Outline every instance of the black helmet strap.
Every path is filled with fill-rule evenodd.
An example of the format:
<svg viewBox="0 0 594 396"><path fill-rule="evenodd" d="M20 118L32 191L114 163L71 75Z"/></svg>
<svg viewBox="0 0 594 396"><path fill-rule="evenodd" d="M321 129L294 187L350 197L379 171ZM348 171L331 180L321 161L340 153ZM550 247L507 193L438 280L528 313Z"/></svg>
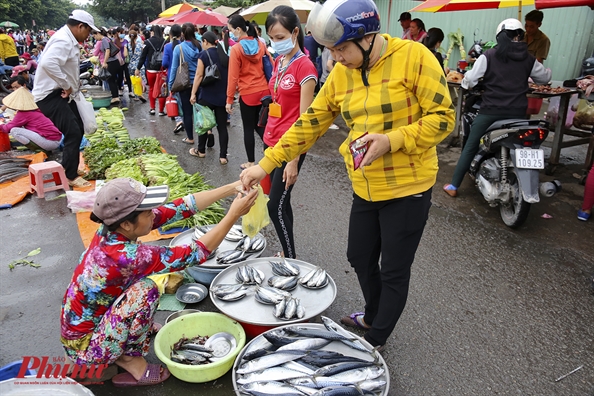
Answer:
<svg viewBox="0 0 594 396"><path fill-rule="evenodd" d="M365 86L369 86L369 84L367 78L367 69L369 65L371 52L373 49L374 44L377 34L374 34L368 50L364 50L363 48L358 41L354 41L354 43L358 46L361 51L363 55L363 62L361 68L362 79Z"/></svg>

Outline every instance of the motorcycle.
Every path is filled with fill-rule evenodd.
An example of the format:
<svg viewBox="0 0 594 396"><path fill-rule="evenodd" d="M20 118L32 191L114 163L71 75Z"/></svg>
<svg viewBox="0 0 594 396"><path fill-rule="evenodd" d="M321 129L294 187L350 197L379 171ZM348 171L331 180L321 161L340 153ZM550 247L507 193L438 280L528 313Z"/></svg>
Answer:
<svg viewBox="0 0 594 396"><path fill-rule="evenodd" d="M94 67L90 60L87 60L80 63L79 68L79 74L80 72L79 78L82 85L101 85L101 81L93 74Z"/></svg>
<svg viewBox="0 0 594 396"><path fill-rule="evenodd" d="M481 138L478 152L471 163L469 174L486 201L492 207L499 206L501 218L505 224L511 228L516 228L524 223L528 215L531 205L540 201L539 192L539 170L545 167L544 153L540 146L548 136L549 130L549 125L547 121L535 119L504 119L492 124ZM463 133L467 137L471 126L481 105L476 92L471 92L467 102L462 120L463 124ZM463 135L463 145L467 142Z"/></svg>

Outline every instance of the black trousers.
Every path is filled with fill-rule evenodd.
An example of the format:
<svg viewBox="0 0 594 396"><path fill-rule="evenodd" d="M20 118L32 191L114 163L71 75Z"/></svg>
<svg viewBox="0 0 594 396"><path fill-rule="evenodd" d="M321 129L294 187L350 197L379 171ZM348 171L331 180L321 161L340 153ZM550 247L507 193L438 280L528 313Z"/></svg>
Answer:
<svg viewBox="0 0 594 396"><path fill-rule="evenodd" d="M190 102L191 92L191 88L186 90L179 92L179 97L181 101L181 105L183 114L183 122L187 137L190 140L194 140L194 136L193 129L194 131L193 116L193 107Z"/></svg>
<svg viewBox="0 0 594 396"><path fill-rule="evenodd" d="M19 58L19 56L14 56L12 57L6 57L4 61L5 65L12 66L16 66L20 65Z"/></svg>
<svg viewBox="0 0 594 396"><path fill-rule="evenodd" d="M36 103L43 114L51 120L54 124L64 135L64 147L62 157L62 165L65 170L65 174L68 179L73 180L78 177L79 155L82 138L84 129L82 120L79 114L75 101L68 103L69 99L61 97L62 90L58 89L50 93L47 97Z"/></svg>
<svg viewBox="0 0 594 396"><path fill-rule="evenodd" d="M239 102L244 134L244 144L248 160L248 162L255 162L255 145L254 130L263 140L264 128L258 126L259 113L262 106L261 105L255 106L250 106L244 103L240 96Z"/></svg>
<svg viewBox="0 0 594 396"><path fill-rule="evenodd" d="M364 320L371 328L364 337L372 346L384 345L392 332L403 311L407 300L412 263L425 226L431 204L431 189L421 194L386 201L368 202L354 194L350 217L347 256L350 263L356 272L365 301L365 313ZM381 268L378 262L381 254Z"/></svg>
<svg viewBox="0 0 594 396"><path fill-rule="evenodd" d="M227 158L227 155L229 138L227 126L227 115L226 111L225 106L215 106L201 99L198 104L209 107L214 112L217 125L217 129L219 137L219 143L220 151L219 158ZM206 133L199 136L198 139L198 152L205 153L208 134Z"/></svg>
<svg viewBox="0 0 594 396"><path fill-rule="evenodd" d="M121 71L122 66L120 65L118 60L114 60L107 63L107 69L111 75L107 81L110 89L112 99L115 98L119 98L118 79L118 75Z"/></svg>
<svg viewBox="0 0 594 396"><path fill-rule="evenodd" d="M283 249L285 258L296 258L293 228L293 214L291 204L291 193L294 185L290 186L288 190L285 190L285 183L283 180L283 174L287 163L285 162L282 166L273 170L270 174L271 187L269 194L269 200L267 205L270 218L273 223ZM300 170L307 154L302 154L299 159L298 164L298 170ZM265 144L264 149L268 148Z"/></svg>

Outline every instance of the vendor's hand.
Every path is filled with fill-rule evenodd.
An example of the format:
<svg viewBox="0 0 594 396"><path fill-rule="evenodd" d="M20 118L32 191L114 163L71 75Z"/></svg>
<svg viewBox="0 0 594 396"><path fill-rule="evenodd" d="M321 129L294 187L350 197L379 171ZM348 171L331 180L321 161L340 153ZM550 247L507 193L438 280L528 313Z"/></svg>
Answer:
<svg viewBox="0 0 594 396"><path fill-rule="evenodd" d="M361 165L366 166L371 165L373 161L374 161L390 151L391 146L390 141L388 136L383 134L368 134L361 139L361 141L369 143L368 149L362 161Z"/></svg>
<svg viewBox="0 0 594 396"><path fill-rule="evenodd" d="M196 102L196 94L194 93L192 93L190 98L190 102L193 106Z"/></svg>
<svg viewBox="0 0 594 396"><path fill-rule="evenodd" d="M232 114L233 110L232 108L232 104L226 104L225 108L227 113L230 114Z"/></svg>
<svg viewBox="0 0 594 396"><path fill-rule="evenodd" d="M62 90L61 97L64 98L68 98L72 92L72 88L70 88L66 90Z"/></svg>
<svg viewBox="0 0 594 396"><path fill-rule="evenodd" d="M294 160L288 163L287 164L283 172L283 182L285 182L285 190L289 190L289 187L296 183L298 176L298 165L299 157Z"/></svg>
<svg viewBox="0 0 594 396"><path fill-rule="evenodd" d="M248 213L250 209L253 205L258 195L259 191L258 189L253 189L246 195L238 193L236 197L229 208L228 215L238 218Z"/></svg>
<svg viewBox="0 0 594 396"><path fill-rule="evenodd" d="M140 76L140 72L137 68L134 73L135 73L135 76Z"/></svg>
<svg viewBox="0 0 594 396"><path fill-rule="evenodd" d="M240 179L243 186L245 190L249 190L251 187L259 182L266 176L266 172L258 165L253 166L243 170L240 175Z"/></svg>
<svg viewBox="0 0 594 396"><path fill-rule="evenodd" d="M105 61L102 65L103 68L107 69L108 66L106 62Z"/></svg>

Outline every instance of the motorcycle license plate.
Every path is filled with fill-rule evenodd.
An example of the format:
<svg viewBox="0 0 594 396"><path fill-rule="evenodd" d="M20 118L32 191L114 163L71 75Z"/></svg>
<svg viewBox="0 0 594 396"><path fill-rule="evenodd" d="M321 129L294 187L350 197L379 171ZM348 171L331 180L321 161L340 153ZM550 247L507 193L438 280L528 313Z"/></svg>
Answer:
<svg viewBox="0 0 594 396"><path fill-rule="evenodd" d="M516 168L533 169L544 169L544 154L543 150L539 149L515 149L516 163Z"/></svg>

